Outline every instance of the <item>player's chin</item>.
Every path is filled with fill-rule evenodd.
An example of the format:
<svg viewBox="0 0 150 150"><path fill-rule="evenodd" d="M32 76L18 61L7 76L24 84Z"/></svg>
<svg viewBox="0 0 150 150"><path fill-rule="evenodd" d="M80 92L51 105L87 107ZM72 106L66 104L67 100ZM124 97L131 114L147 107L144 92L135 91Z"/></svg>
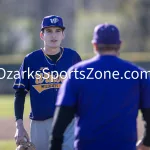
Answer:
<svg viewBox="0 0 150 150"><path fill-rule="evenodd" d="M58 44L50 44L49 47L53 48L57 48L61 46Z"/></svg>

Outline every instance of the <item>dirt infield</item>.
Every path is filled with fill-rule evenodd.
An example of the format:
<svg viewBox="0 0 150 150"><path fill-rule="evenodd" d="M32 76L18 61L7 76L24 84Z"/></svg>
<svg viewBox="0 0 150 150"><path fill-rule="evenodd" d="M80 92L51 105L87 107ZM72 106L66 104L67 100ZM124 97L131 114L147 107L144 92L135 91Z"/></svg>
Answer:
<svg viewBox="0 0 150 150"><path fill-rule="evenodd" d="M0 119L0 140L9 140L7 139L11 140L12 139L13 140L14 139L15 129L15 120L13 119ZM24 125L27 130L28 134L29 133L29 129L30 125L29 119L25 119L24 121Z"/></svg>
<svg viewBox="0 0 150 150"><path fill-rule="evenodd" d="M15 127L15 120L11 119L0 119L0 140L6 140L10 139L8 140L12 140L14 139ZM143 131L143 123L141 119L141 117L139 117L137 121L138 123L138 137L140 140L141 135L142 137ZM24 125L27 130L28 134L29 133L30 121L28 118L24 120Z"/></svg>

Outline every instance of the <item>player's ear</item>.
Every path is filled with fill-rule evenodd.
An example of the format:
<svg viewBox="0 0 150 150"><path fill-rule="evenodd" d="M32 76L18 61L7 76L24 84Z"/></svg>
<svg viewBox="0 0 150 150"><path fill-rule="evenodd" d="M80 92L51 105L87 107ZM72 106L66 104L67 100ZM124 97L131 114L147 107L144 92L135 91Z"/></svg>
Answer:
<svg viewBox="0 0 150 150"><path fill-rule="evenodd" d="M66 32L62 31L63 38L62 39L66 38L65 37L65 33Z"/></svg>
<svg viewBox="0 0 150 150"><path fill-rule="evenodd" d="M40 38L43 40L44 40L43 33L41 30L40 34Z"/></svg>
<svg viewBox="0 0 150 150"><path fill-rule="evenodd" d="M92 43L93 47L93 48L96 52L98 49L98 45L96 43Z"/></svg>
<svg viewBox="0 0 150 150"><path fill-rule="evenodd" d="M93 50L96 55L98 52L98 45L96 43L92 43L93 47Z"/></svg>
<svg viewBox="0 0 150 150"><path fill-rule="evenodd" d="M120 56L120 49L122 45L122 40L121 42L118 49L117 54L117 56Z"/></svg>

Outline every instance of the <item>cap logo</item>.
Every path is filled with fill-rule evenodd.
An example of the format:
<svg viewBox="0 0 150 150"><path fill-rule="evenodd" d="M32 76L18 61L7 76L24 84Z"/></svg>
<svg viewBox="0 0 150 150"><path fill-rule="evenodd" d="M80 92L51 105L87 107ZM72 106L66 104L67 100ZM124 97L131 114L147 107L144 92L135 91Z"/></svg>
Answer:
<svg viewBox="0 0 150 150"><path fill-rule="evenodd" d="M55 24L60 21L59 20L58 18L52 18L54 19L50 19L50 22L53 24Z"/></svg>
<svg viewBox="0 0 150 150"><path fill-rule="evenodd" d="M112 32L113 31L116 29L112 28Z"/></svg>

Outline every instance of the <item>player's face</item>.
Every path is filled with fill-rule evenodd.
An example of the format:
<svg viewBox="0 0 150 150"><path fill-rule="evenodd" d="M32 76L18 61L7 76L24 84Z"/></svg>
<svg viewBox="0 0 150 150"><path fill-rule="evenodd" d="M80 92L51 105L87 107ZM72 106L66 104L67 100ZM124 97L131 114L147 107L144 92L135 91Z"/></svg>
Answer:
<svg viewBox="0 0 150 150"><path fill-rule="evenodd" d="M44 31L43 36L42 34L43 38L42 38L46 46L53 48L61 47L60 46L60 45L62 41L64 38L64 33L61 28L57 27L47 27L49 28L45 28Z"/></svg>

